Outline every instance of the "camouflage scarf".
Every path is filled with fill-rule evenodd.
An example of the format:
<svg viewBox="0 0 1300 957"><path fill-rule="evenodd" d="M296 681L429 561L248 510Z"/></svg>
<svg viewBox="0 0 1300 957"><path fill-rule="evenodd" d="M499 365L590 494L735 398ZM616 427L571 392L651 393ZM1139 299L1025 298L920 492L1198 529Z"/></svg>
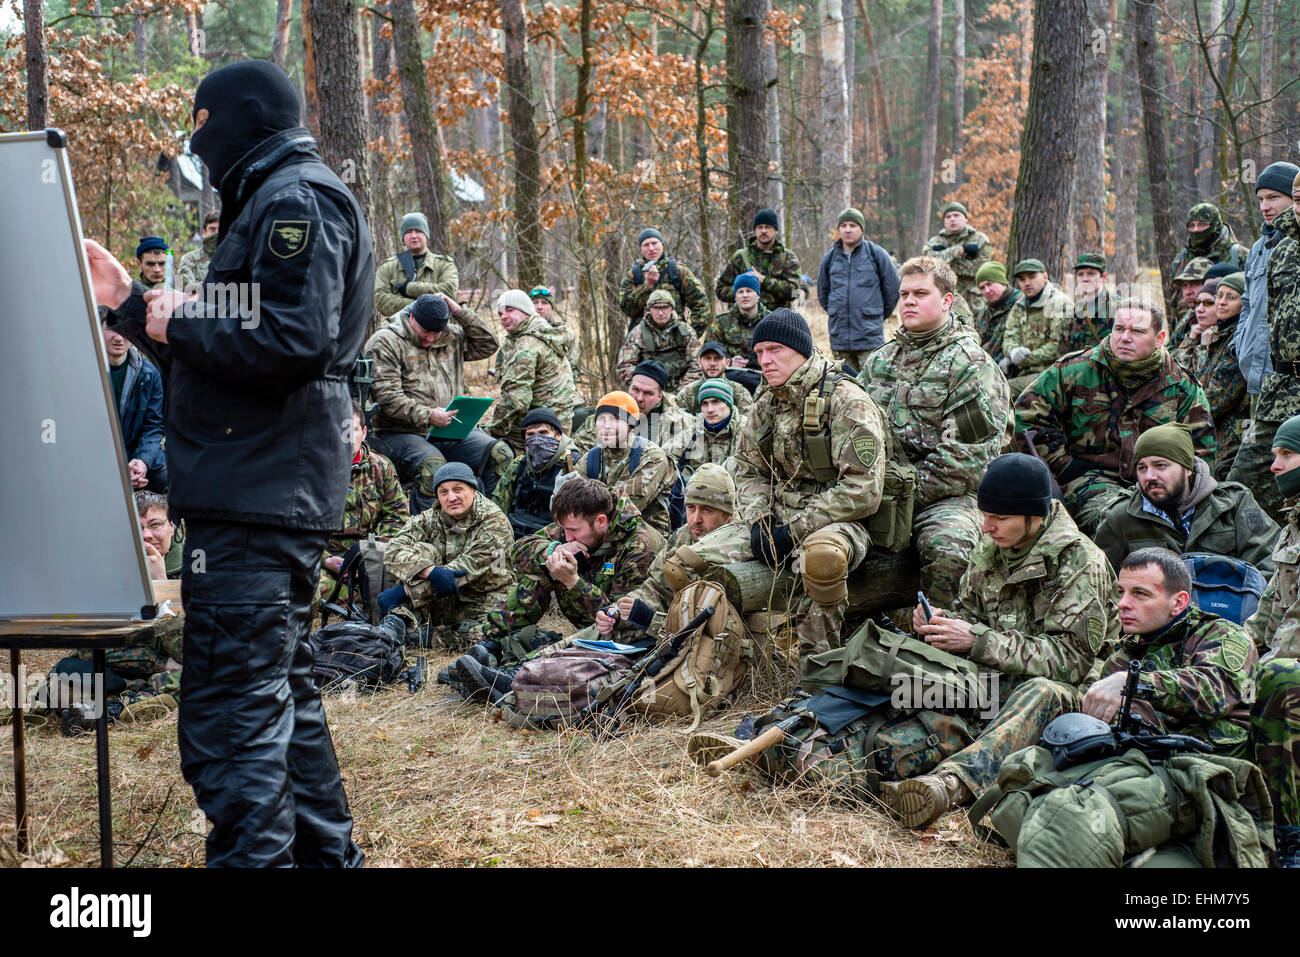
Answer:
<svg viewBox="0 0 1300 957"><path fill-rule="evenodd" d="M1104 353L1106 362L1126 391L1132 392L1149 380L1164 363L1165 351L1164 347L1160 347L1148 357L1130 362L1121 359L1115 355L1111 348L1110 338L1108 335L1104 342Z"/></svg>

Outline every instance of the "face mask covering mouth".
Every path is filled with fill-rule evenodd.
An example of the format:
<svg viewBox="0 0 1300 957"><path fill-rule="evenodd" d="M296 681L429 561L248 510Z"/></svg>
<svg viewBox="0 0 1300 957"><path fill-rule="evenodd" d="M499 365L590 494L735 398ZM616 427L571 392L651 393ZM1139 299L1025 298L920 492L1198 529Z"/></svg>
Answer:
<svg viewBox="0 0 1300 957"><path fill-rule="evenodd" d="M559 448L559 438L548 435L532 435L525 440L525 448L530 467L535 471L540 469L553 459Z"/></svg>

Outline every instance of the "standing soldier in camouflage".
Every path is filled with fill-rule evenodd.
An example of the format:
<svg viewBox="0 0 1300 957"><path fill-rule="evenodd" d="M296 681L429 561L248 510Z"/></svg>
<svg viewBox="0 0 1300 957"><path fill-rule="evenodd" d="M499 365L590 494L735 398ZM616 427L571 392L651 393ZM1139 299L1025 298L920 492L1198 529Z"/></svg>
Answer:
<svg viewBox="0 0 1300 957"><path fill-rule="evenodd" d="M874 352L857 379L882 411L893 433L896 447L917 470L912 538L921 558L921 584L932 599L945 605L951 603L970 554L980 541L980 526L974 494L988 464L1010 440L1010 398L1006 381L971 329L954 321L949 313L956 279L944 262L922 256L905 262L900 270L900 309L902 324L893 341Z"/></svg>
<svg viewBox="0 0 1300 957"><path fill-rule="evenodd" d="M1187 261L1182 271L1175 275L1173 282L1176 300L1172 308L1176 317L1171 334L1170 349L1176 349L1183 342L1194 320L1197 298L1214 264L1207 258L1198 257Z"/></svg>
<svg viewBox="0 0 1300 957"><path fill-rule="evenodd" d="M1272 226L1282 236L1268 260L1266 279L1271 370L1264 374L1251 425L1243 437L1243 443L1228 478L1249 486L1260 503L1276 520L1283 521L1284 505L1275 485L1270 486L1260 467L1276 443L1273 437L1281 423L1300 412L1300 224L1297 220L1296 206L1292 205L1274 218Z"/></svg>
<svg viewBox="0 0 1300 957"><path fill-rule="evenodd" d="M220 210L212 210L205 215L202 226L200 247L184 254L178 262L175 272L175 288L182 291L188 286L203 283L211 258L217 247L220 218Z"/></svg>
<svg viewBox="0 0 1300 957"><path fill-rule="evenodd" d="M319 590L322 599L326 599L332 590L331 582L324 574L325 570L337 576L342 569L345 555L358 540L370 537L385 543L402 528L410 518L407 498L401 487L396 470L388 459L371 450L365 441L364 415L359 403L354 401L352 428L353 454L350 479L341 529L333 534L326 544ZM347 595L345 590L339 597L345 601Z"/></svg>
<svg viewBox="0 0 1300 957"><path fill-rule="evenodd" d="M664 563L665 579L675 590L700 577L712 566L758 559L774 569L790 561L801 574L804 593L791 615L802 655L838 648L847 602L847 575L866 558L871 541L865 521L881 506L889 438L881 411L854 380L836 372L829 362L816 353L806 319L792 310L775 310L760 323L754 334L754 348L766 381L743 431L734 460L739 512L729 523L688 547L678 547ZM809 422L809 409L823 413Z"/></svg>
<svg viewBox="0 0 1300 957"><path fill-rule="evenodd" d="M674 304L682 314L688 316L690 325L699 333L703 333L712 318L711 304L702 283L690 269L675 259L667 256L662 234L656 228L646 228L638 236L640 257L626 272L620 286L619 308L629 318L629 329L644 318L648 299L651 293L661 287L673 291L676 300Z"/></svg>
<svg viewBox="0 0 1300 957"><path fill-rule="evenodd" d="M595 445L583 455L574 449L571 455L575 471L600 480L618 497L626 497L635 505L642 519L666 536L670 533L669 498L676 476L674 468L665 450L635 432L639 417L637 402L626 392L610 392L600 399L593 418Z"/></svg>
<svg viewBox="0 0 1300 957"><path fill-rule="evenodd" d="M1194 205L1189 211L1186 223L1188 234L1186 246L1177 253L1173 262L1170 275L1177 277L1192 258L1205 258L1211 265L1225 261L1237 269L1244 268L1249 251L1238 243L1232 229L1223 220L1220 210L1213 203L1203 202ZM1170 298L1171 310L1177 295L1176 287Z"/></svg>
<svg viewBox="0 0 1300 957"><path fill-rule="evenodd" d="M724 466L729 472L734 470L733 459L747 418L737 409L735 398L736 386L724 379L707 379L701 385L699 391L701 411L697 419L696 428L677 457L677 467L684 480L689 480L692 474L706 463Z"/></svg>
<svg viewBox="0 0 1300 957"><path fill-rule="evenodd" d="M1217 282L1214 308L1197 312L1197 317L1177 354L1178 361L1201 384L1209 402L1219 448L1212 472L1216 479L1225 479L1235 459L1249 415L1245 381L1241 374L1232 345L1241 310L1241 296L1245 286L1244 273L1235 273Z"/></svg>
<svg viewBox="0 0 1300 957"><path fill-rule="evenodd" d="M1074 307L1065 293L1049 280L1043 263L1036 259L1025 259L1015 266L1014 278L1024 298L1013 306L1007 318L1003 340L1004 358L1000 366L1008 376L1012 395L1016 396L1058 358L1060 343Z"/></svg>
<svg viewBox="0 0 1300 957"><path fill-rule="evenodd" d="M550 409L542 408L530 411L522 420L521 429L525 451L513 461L493 491L493 501L506 514L517 537L534 534L550 523L550 501L560 475L572 470L571 441L563 434L560 421Z"/></svg>
<svg viewBox="0 0 1300 957"><path fill-rule="evenodd" d="M756 277L744 272L733 280L733 308L716 316L708 328L706 335L709 340L718 342L725 346L725 354L732 356L731 365L740 368L754 368L756 364L751 345L753 330L769 311L762 306L759 296L759 284Z"/></svg>
<svg viewBox="0 0 1300 957"><path fill-rule="evenodd" d="M1130 299L1120 302L1111 334L1093 349L1061 358L1038 377L1015 401L1017 443L1030 443L1052 471L1074 520L1084 533L1092 535L1105 512L1125 494L1135 479L1134 447L1138 436L1151 427L1177 421L1190 426L1197 455L1212 462L1218 449L1208 402L1199 384L1174 359L1164 345L1167 335L1163 308L1153 301Z"/></svg>
<svg viewBox="0 0 1300 957"><path fill-rule="evenodd" d="M1037 743L1044 727L1057 715L1078 708L1078 686L1096 673L1097 658L1118 638L1120 624L1115 605L1115 577L1104 555L1079 531L1060 502L1052 502L1051 476L1041 461L1013 452L993 460L979 485L978 496L985 538L972 555L951 609L935 608L929 619L920 605L913 611L913 630L936 649L965 657L998 675L996 700L980 703L1001 707L976 741L921 777L884 786L882 797L910 828L923 828L951 808L968 802L994 784L1001 763L1014 751Z"/></svg>
<svg viewBox="0 0 1300 957"><path fill-rule="evenodd" d="M487 614L505 600L514 572L508 559L514 540L509 520L487 495L481 493L472 470L462 463L447 463L434 476L438 505L412 518L389 543L383 559L387 569L401 584L379 595L379 604L384 614L392 610L407 621L408 632L427 625L427 639L416 642L456 652L481 639Z"/></svg>
<svg viewBox="0 0 1300 957"><path fill-rule="evenodd" d="M533 409L548 408L560 419L566 432L570 429L575 401L575 385L564 342L563 331L538 315L529 296L520 289L503 292L498 301L498 316L507 335L497 356L495 371L500 385L500 394L493 408L492 422L484 429L492 436L511 443L516 454L522 452L521 423L524 416Z"/></svg>
<svg viewBox="0 0 1300 957"><path fill-rule="evenodd" d="M782 307L791 307L800 283L800 269L797 257L780 242L778 217L773 209L760 209L753 219L753 234L742 248L733 253L717 280L715 291L717 298L726 303L734 303L734 280L741 275L750 275L758 281L760 297L763 313Z"/></svg>
<svg viewBox="0 0 1300 957"><path fill-rule="evenodd" d="M994 361L1000 364L1004 357L1003 342L1007 318L1015 305L1023 300L1023 294L1009 282L1003 265L995 260L982 265L975 276L980 296L979 307L972 322L984 349Z"/></svg>
<svg viewBox="0 0 1300 957"><path fill-rule="evenodd" d="M1074 268L1074 301L1072 317L1067 317L1063 326L1058 356L1093 347L1109 334L1118 300L1107 285L1108 278L1106 258L1098 253L1083 253L1078 256Z"/></svg>
<svg viewBox="0 0 1300 957"><path fill-rule="evenodd" d="M921 255L938 259L948 264L957 278L957 295L967 302L975 301L978 291L975 276L979 269L994 256L988 236L968 224L969 212L962 203L953 201L943 206L940 213L944 228L941 232L930 237Z"/></svg>
<svg viewBox="0 0 1300 957"><path fill-rule="evenodd" d="M730 364L726 348L722 342L711 340L705 342L701 347L697 363L702 378L689 385L681 387L674 398L684 411L696 414L700 411L698 393L704 382L709 379L725 379L727 370ZM747 415L753 404L753 396L748 389L741 384L733 382L734 404L738 412Z"/></svg>
<svg viewBox="0 0 1300 957"><path fill-rule="evenodd" d="M1300 867L1300 633L1300 415L1277 427L1271 471L1284 503L1286 523L1273 555L1275 569L1255 614L1246 623L1246 631L1262 656L1251 722L1253 761L1262 769L1274 808L1276 860L1283 867Z"/></svg>
<svg viewBox="0 0 1300 957"><path fill-rule="evenodd" d="M623 385L629 385L635 368L643 361L655 361L664 367L668 375L666 389L673 392L702 378L697 362L701 341L689 324L679 317L674 307L674 296L670 290L661 288L651 293L647 301L646 316L628 332L618 354L616 371Z"/></svg>
<svg viewBox="0 0 1300 957"><path fill-rule="evenodd" d="M848 208L839 215L838 237L823 257L819 266L817 288L818 301L827 314L829 339L835 358L848 363L856 370L861 370L871 352L883 344L883 322L893 311L898 301L898 274L892 259L884 248L864 238L865 218L857 208Z"/></svg>
<svg viewBox="0 0 1300 957"><path fill-rule="evenodd" d="M403 216L400 226L404 251L382 263L377 270L374 289L375 308L381 317L389 317L408 306L422 295L444 295L454 302L459 298L459 276L454 260L449 256L431 252L428 247L429 227L427 219L422 213L412 212Z"/></svg>

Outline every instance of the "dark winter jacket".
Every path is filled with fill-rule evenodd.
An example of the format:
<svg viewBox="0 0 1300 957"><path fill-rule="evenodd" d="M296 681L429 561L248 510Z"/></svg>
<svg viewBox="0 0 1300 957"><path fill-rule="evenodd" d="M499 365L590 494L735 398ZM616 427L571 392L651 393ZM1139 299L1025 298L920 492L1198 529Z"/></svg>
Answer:
<svg viewBox="0 0 1300 957"><path fill-rule="evenodd" d="M865 239L847 257L841 240L836 240L821 261L818 279L818 300L827 313L830 343L833 349L859 351L873 349L883 345L883 320L894 311L898 300L899 277L892 260L883 248Z"/></svg>
<svg viewBox="0 0 1300 957"><path fill-rule="evenodd" d="M117 411L124 449L128 460L137 459L144 463L151 473L164 466L164 457L161 445L164 432L164 394L162 378L158 370L135 349L131 347L125 360L127 367L119 406Z"/></svg>

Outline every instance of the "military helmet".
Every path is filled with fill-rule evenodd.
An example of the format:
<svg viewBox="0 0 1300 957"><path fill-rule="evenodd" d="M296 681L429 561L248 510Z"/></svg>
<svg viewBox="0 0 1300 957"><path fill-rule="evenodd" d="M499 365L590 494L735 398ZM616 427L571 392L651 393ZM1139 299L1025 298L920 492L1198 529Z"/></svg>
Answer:
<svg viewBox="0 0 1300 957"><path fill-rule="evenodd" d="M1104 722L1092 716L1078 712L1068 712L1057 717L1046 726L1039 742L1052 753L1054 766L1058 770L1089 761L1115 754L1118 750L1111 728Z"/></svg>
<svg viewBox="0 0 1300 957"><path fill-rule="evenodd" d="M728 514L734 514L736 490L732 476L721 466L710 462L698 467L692 476L685 490L684 498L687 505L694 504L712 507Z"/></svg>
<svg viewBox="0 0 1300 957"><path fill-rule="evenodd" d="M1214 264L1210 259L1203 257L1194 257L1187 262L1180 273L1174 277L1173 282L1201 282Z"/></svg>

